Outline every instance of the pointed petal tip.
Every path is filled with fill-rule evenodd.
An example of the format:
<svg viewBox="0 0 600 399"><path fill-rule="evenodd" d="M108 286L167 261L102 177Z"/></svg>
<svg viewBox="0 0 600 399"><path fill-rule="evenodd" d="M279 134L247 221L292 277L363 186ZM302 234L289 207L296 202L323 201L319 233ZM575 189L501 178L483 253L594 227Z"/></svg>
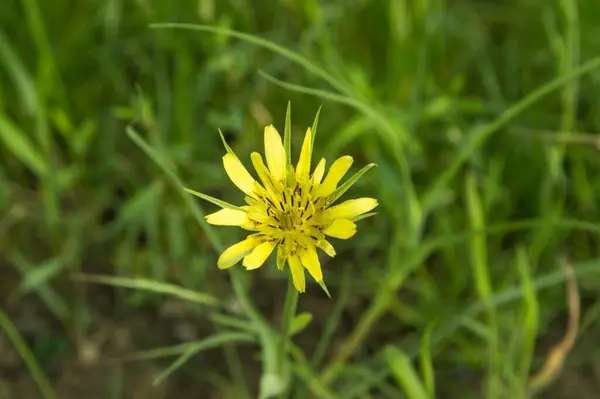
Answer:
<svg viewBox="0 0 600 399"><path fill-rule="evenodd" d="M331 299L331 295L328 289L323 280L319 281L317 281L317 282L329 298Z"/></svg>

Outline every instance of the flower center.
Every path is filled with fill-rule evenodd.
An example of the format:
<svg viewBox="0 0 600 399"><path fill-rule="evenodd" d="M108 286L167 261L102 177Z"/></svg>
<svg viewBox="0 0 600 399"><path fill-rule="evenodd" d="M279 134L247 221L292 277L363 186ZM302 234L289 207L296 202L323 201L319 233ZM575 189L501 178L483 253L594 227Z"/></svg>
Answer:
<svg viewBox="0 0 600 399"><path fill-rule="evenodd" d="M309 192L309 187L303 187L297 184L292 188L287 188L282 191L278 202L269 208L268 212L278 223L277 227L281 230L288 232L304 232L308 226L308 222L313 216L315 212L315 205Z"/></svg>

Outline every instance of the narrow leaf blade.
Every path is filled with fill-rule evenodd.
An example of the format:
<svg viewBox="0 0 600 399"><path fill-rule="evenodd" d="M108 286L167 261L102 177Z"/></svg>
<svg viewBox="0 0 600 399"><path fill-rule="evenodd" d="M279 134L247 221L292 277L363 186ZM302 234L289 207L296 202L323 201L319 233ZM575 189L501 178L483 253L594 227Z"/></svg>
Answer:
<svg viewBox="0 0 600 399"><path fill-rule="evenodd" d="M356 173L339 187L336 190L331 197L330 203L333 203L345 193L349 189L369 170L377 164L372 163L367 165L360 170Z"/></svg>
<svg viewBox="0 0 600 399"><path fill-rule="evenodd" d="M223 144L227 152L232 155L237 159L237 157L231 148L226 141L221 129L218 129L219 134Z"/></svg>
<svg viewBox="0 0 600 399"><path fill-rule="evenodd" d="M187 289L173 284L169 284L151 280L139 278L118 277L99 275L95 275L79 274L74 276L74 280L90 283L95 283L152 292L159 293L171 296L187 301L210 306L218 306L221 304L219 300L210 295Z"/></svg>
<svg viewBox="0 0 600 399"><path fill-rule="evenodd" d="M8 150L18 159L30 169L39 176L43 176L47 174L47 165L44 159L31 142L23 131L7 118L1 115L0 116L0 142L3 142Z"/></svg>
<svg viewBox="0 0 600 399"><path fill-rule="evenodd" d="M320 114L322 107L322 105L320 105L315 116L311 130L311 154L313 153L314 143L318 126Z"/></svg>
<svg viewBox="0 0 600 399"><path fill-rule="evenodd" d="M243 342L252 342L256 340L252 335L244 333L225 332L215 334L203 340L187 344L187 347L183 353L166 369L154 380L154 385L157 385L161 383L171 374L184 364L192 357L201 351L221 346L227 344Z"/></svg>
<svg viewBox="0 0 600 399"><path fill-rule="evenodd" d="M243 209L239 207L222 200L216 198L188 188L184 188L185 191L191 194L203 199L216 205L222 208L224 208L236 210L240 210Z"/></svg>

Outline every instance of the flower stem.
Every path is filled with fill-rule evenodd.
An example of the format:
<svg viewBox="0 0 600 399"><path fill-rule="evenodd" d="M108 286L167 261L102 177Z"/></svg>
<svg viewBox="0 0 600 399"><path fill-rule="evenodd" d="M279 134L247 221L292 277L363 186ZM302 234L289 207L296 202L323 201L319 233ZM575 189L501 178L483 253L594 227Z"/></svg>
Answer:
<svg viewBox="0 0 600 399"><path fill-rule="evenodd" d="M283 310L282 321L282 326L278 351L277 369L279 370L281 376L285 376L284 367L286 366L287 352L287 345L290 338L291 327L296 313L299 292L295 288L293 284L293 280L289 277L287 291Z"/></svg>

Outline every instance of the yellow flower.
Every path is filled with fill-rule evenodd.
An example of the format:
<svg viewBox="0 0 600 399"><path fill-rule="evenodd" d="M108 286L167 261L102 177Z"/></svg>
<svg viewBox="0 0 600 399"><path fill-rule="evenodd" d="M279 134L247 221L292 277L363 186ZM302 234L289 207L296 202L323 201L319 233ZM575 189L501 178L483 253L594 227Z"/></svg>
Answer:
<svg viewBox="0 0 600 399"><path fill-rule="evenodd" d="M231 267L243 259L242 265L248 270L260 268L277 247L277 266L281 271L288 262L295 288L302 293L306 286L304 268L325 289L321 267L316 249L320 248L329 256L335 256L335 250L325 236L347 240L356 233L355 221L373 214L365 214L379 205L374 198L364 198L349 200L337 205L332 204L374 164L368 165L341 185L340 181L351 167L353 160L351 156L343 156L333 163L324 179L326 161L322 158L310 175L311 155L318 117L318 112L313 129L307 128L298 163L295 168L291 164L289 151L289 113L286 119L286 149L279 133L271 124L264 129L266 166L259 152L251 153L251 160L261 183L255 180L223 139L227 152L223 157L224 168L232 182L244 193L247 205L239 207L191 190L187 191L221 206L221 210L206 216L207 222L214 225L237 226L252 232L246 239L227 248L218 259L218 268L225 269Z"/></svg>

